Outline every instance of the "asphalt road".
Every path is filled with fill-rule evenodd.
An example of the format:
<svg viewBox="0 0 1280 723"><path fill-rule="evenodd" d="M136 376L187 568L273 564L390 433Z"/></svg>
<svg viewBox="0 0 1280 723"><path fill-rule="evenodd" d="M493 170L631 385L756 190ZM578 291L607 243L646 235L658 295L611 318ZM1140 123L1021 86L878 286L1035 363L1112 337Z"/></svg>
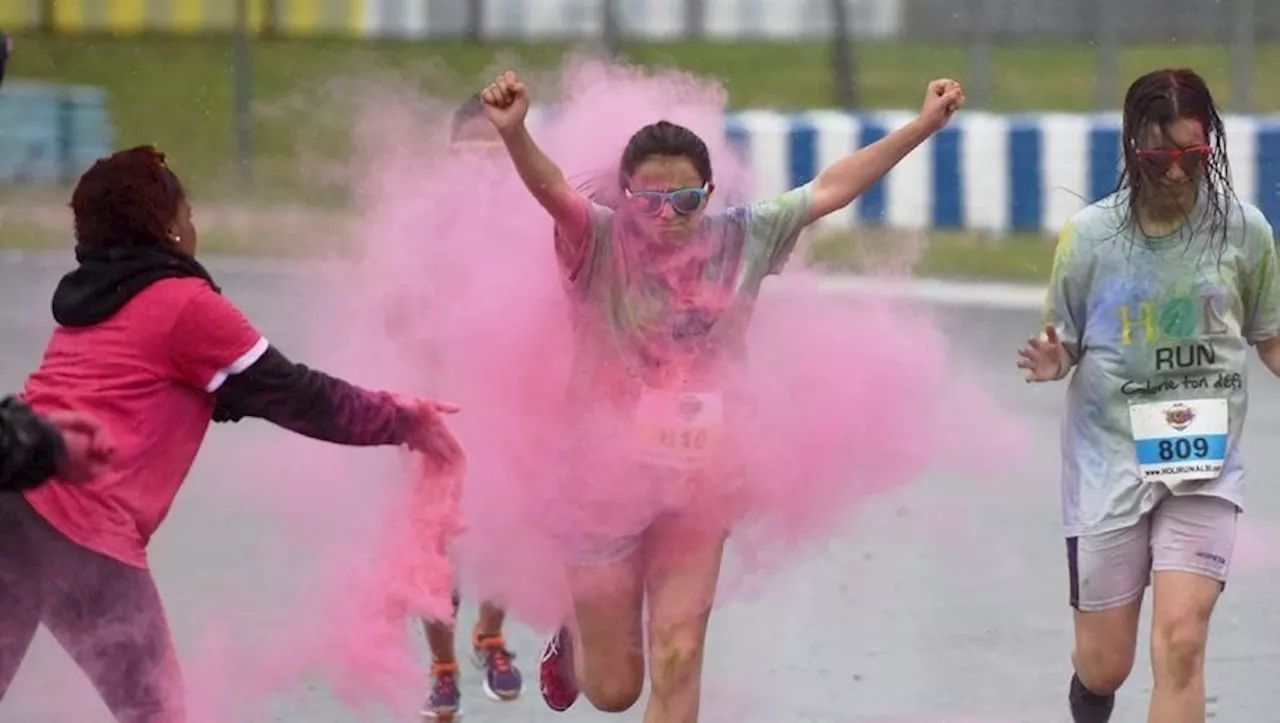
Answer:
<svg viewBox="0 0 1280 723"><path fill-rule="evenodd" d="M995 394L1022 415L1032 447L1012 484L983 489L971 481L936 474L867 505L839 538L819 547L775 578L757 599L726 605L714 617L706 665L706 696L702 720L714 723L769 721L1039 723L1067 721L1064 702L1070 641L1063 545L1058 533L1057 424L1063 388L1026 386L1013 367L1014 350L1037 321L1033 311L937 310L956 352L978 364ZM228 490L249 490L274 472L237 456L246 445L279 433L261 425L214 429L169 520L152 544L153 563L190 677L202 678L210 656L209 640L221 634L270 640L271 628L228 619L231 599L277 613L295 601L302 574L324 551L282 545L250 498L237 505ZM1268 472L1280 467L1280 447L1268 444L1280 431L1280 385L1256 367L1246 443L1252 485L1233 577L1217 614L1207 663L1213 719L1254 723L1274 716L1274 667L1280 660L1274 600L1280 597L1273 542L1280 541L1280 495ZM37 360L51 326L46 301L60 268L42 258L0 262L0 386L15 390ZM93 723L109 720L87 684L56 644L43 632L0 711L0 721ZM212 264L225 289L274 340L299 347L308 341L295 324L311 303L275 271ZM582 701L567 715L547 711L536 691L536 662L540 638L516 623L508 634L529 682L525 698L510 704L491 703L481 696L476 676L464 677L467 720L499 723L595 720L602 717ZM344 709L321 683L301 683L274 696L270 712L244 719L318 723L391 719ZM1134 675L1120 696L1115 721L1143 721L1151 677L1143 649ZM280 454L318 455L312 443L300 442ZM616 720L641 721L640 706ZM475 608L464 605L463 624L469 627Z"/></svg>

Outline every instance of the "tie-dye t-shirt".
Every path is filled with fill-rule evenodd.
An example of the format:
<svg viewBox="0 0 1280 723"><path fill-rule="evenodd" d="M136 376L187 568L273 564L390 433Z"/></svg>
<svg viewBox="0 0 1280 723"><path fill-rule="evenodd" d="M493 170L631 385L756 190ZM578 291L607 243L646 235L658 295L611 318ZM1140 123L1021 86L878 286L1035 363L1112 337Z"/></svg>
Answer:
<svg viewBox="0 0 1280 723"><path fill-rule="evenodd" d="M745 333L764 277L782 270L805 224L813 197L809 184L767 200L705 215L693 237L676 249L663 249L644 239L625 216L593 202L590 207L590 229L581 261L574 269L565 264L575 305L576 349L570 397L588 405L628 406L634 403L642 386L722 391L745 356Z"/></svg>
<svg viewBox="0 0 1280 723"><path fill-rule="evenodd" d="M1134 525L1156 502L1155 485L1164 484L1173 494L1213 494L1243 507L1243 474L1239 445L1247 408L1246 373L1250 347L1280 333L1280 288L1276 276L1276 255L1271 227L1257 208L1230 198L1218 197L1226 213L1225 234L1215 233L1207 190L1185 224L1168 237L1148 239L1126 222L1127 192L1121 191L1084 209L1064 228L1057 247L1044 322L1054 325L1077 363L1069 380L1067 409L1061 433L1063 520L1066 536L1100 533Z"/></svg>

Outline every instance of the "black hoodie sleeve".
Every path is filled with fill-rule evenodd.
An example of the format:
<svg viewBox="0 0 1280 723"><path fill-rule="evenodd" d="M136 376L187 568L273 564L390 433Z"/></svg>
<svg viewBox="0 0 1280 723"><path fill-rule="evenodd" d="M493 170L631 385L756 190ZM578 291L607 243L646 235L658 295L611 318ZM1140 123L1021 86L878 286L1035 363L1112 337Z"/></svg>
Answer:
<svg viewBox="0 0 1280 723"><path fill-rule="evenodd" d="M389 393L369 391L290 360L274 347L270 347L258 360L244 371L229 377L216 391L214 422L235 422L247 417L261 418L289 430L317 440L353 446L402 445L408 442L417 424L417 416L400 404Z"/></svg>
<svg viewBox="0 0 1280 723"><path fill-rule="evenodd" d="M65 453L65 443L59 431L51 424L34 413L30 408L15 397L9 396L0 401L0 491L10 491L34 488L53 476Z"/></svg>

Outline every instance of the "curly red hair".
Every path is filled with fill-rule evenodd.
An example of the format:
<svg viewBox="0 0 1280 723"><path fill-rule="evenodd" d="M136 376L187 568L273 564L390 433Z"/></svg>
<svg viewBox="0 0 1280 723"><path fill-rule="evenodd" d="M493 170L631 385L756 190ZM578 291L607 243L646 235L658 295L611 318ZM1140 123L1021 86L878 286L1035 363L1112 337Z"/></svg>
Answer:
<svg viewBox="0 0 1280 723"><path fill-rule="evenodd" d="M88 246L111 246L164 243L186 193L180 181L168 166L165 154L152 146L139 146L119 151L97 161L81 176L73 192L71 202L77 243Z"/></svg>

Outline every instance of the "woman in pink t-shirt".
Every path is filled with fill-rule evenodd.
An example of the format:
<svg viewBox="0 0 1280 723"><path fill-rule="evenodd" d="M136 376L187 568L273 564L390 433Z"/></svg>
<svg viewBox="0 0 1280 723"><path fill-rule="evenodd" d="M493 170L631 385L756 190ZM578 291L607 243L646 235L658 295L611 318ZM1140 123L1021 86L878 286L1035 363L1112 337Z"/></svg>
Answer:
<svg viewBox="0 0 1280 723"><path fill-rule="evenodd" d="M86 673L118 721L168 723L184 720L180 676L163 608L147 564L146 544L164 519L193 462L210 422L256 417L316 439L344 445L403 445L419 451L438 469L462 463L462 451L441 420L441 413L457 411L452 405L368 391L286 359L222 294L195 257L196 233L183 186L156 149L139 146L100 160L81 177L72 197L79 266L60 280L51 305L57 325L38 369L29 377L22 396L39 415L75 410L99 419L115 442L115 457L105 472L88 481L51 480L34 488L0 497L0 699L15 674L39 625L43 623Z"/></svg>

